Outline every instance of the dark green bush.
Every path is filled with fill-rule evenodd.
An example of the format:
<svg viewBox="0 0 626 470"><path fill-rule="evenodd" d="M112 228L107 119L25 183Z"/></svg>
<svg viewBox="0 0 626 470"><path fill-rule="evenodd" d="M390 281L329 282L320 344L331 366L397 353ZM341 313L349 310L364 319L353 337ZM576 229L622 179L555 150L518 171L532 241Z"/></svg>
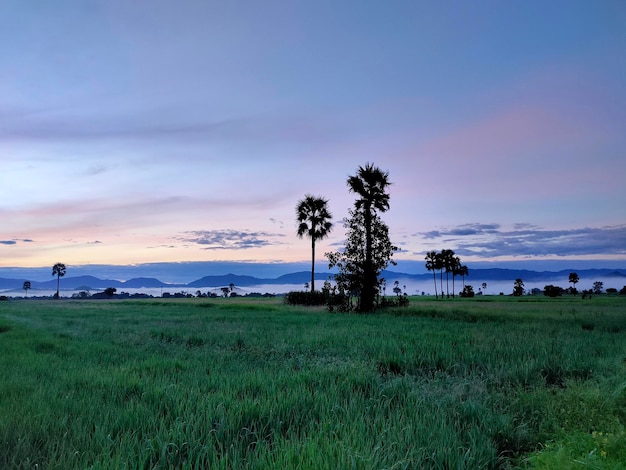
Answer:
<svg viewBox="0 0 626 470"><path fill-rule="evenodd" d="M285 303L289 305L296 305L315 306L326 305L328 300L328 294L324 292L316 291L311 292L309 291L289 291L285 296Z"/></svg>

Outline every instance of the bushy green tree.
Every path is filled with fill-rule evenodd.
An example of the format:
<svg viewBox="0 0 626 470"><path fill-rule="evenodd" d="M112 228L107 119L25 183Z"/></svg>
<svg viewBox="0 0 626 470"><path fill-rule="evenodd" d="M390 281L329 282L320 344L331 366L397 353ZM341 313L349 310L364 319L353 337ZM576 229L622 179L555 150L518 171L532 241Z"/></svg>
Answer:
<svg viewBox="0 0 626 470"><path fill-rule="evenodd" d="M336 252L326 253L329 263L329 268L338 268L339 273L334 276L340 293L358 295L359 299L356 309L361 312L368 312L374 309L376 296L379 292L381 280L379 277L382 271L390 264L396 264L392 259L393 254L398 248L392 244L389 238L389 228L374 211L367 219L363 209L354 209L349 211L350 217L344 220L344 225L347 229L347 237L344 249ZM366 239L369 235L371 238L369 246L371 252L368 258ZM366 218L370 226L367 231L365 226ZM373 277L374 285L367 284L372 282ZM365 290L366 295L362 295Z"/></svg>
<svg viewBox="0 0 626 470"><path fill-rule="evenodd" d="M514 283L513 296L523 296L525 291L524 288L524 284L522 279L521 278L517 278Z"/></svg>
<svg viewBox="0 0 626 470"><path fill-rule="evenodd" d="M463 289L460 294L461 297L468 298L474 297L475 294L472 286L470 285L466 285L468 286L464 286Z"/></svg>
<svg viewBox="0 0 626 470"><path fill-rule="evenodd" d="M359 167L356 175L350 176L347 181L350 192L357 195L354 205L354 210L350 211L351 216L345 223L348 229L348 238L344 251L329 255L329 266L339 268L338 282L351 291L358 290L359 296L358 310L364 312L371 311L374 307L379 288L379 274L390 263L392 254L397 248L390 243L388 235L388 228L379 217L379 213L386 212L389 208L389 197L388 188L390 184L388 172L383 171L369 162L363 167Z"/></svg>

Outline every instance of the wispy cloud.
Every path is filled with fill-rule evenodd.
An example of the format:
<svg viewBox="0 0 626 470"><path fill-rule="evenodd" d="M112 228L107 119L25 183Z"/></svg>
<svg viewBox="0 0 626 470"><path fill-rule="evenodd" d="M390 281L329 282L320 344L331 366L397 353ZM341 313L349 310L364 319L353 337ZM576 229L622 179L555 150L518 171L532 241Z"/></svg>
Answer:
<svg viewBox="0 0 626 470"><path fill-rule="evenodd" d="M201 245L203 249L210 250L238 250L263 247L278 244L274 239L277 237L283 237L284 235L274 233L232 230L187 231L183 233L183 236L178 237L177 240L187 243Z"/></svg>
<svg viewBox="0 0 626 470"><path fill-rule="evenodd" d="M455 227L426 232L419 234L431 243L438 242L454 247L455 251L460 255L482 257L486 258L501 257L580 256L587 255L626 255L626 225L598 227L589 227L561 230L547 230L528 224L515 224L513 230L501 230L499 224L466 224Z"/></svg>
<svg viewBox="0 0 626 470"><path fill-rule="evenodd" d="M12 239L10 240L0 240L0 244L5 245L15 245L18 243L31 243L34 241L31 239Z"/></svg>

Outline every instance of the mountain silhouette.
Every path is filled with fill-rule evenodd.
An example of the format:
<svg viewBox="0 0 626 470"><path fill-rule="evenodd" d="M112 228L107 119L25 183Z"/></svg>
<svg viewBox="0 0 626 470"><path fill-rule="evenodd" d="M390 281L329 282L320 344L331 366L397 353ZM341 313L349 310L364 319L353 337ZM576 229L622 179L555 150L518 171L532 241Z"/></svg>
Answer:
<svg viewBox="0 0 626 470"><path fill-rule="evenodd" d="M111 287L118 289L131 288L135 289L164 287L173 288L221 287L233 284L238 287L245 287L265 284L269 285L290 284L303 286L310 281L310 271L300 271L273 278L259 278L254 276L233 274L205 276L189 283L167 283L155 278L141 277L123 281L107 279L101 279L91 276L62 277L60 284L62 290L101 290ZM626 283L626 270L606 269L589 269L581 270L571 269L556 271L540 271L491 268L489 269L470 269L469 276L465 277L466 282L474 280L489 281L512 281L520 277L524 282L559 281L564 285L568 285L568 277L570 272L577 272L581 279L608 278L623 279ZM388 283L396 279L427 280L432 280L432 273L414 274L403 273L392 271L383 271L382 275ZM21 290L26 279L0 278L0 289L13 290ZM56 289L57 279L55 277L46 281L31 281L31 290L46 289ZM328 273L316 273L315 280L324 281L330 277Z"/></svg>

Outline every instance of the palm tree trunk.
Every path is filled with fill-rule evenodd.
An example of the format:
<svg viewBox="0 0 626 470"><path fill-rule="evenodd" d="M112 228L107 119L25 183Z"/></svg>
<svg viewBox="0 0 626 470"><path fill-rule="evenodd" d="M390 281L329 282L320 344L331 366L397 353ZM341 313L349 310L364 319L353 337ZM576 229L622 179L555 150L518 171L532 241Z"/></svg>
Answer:
<svg viewBox="0 0 626 470"><path fill-rule="evenodd" d="M364 281L361 292L361 301L360 310L367 312L373 310L375 278L375 273L373 273L372 260L372 220L371 207L367 206L364 209L364 217L366 237L364 276Z"/></svg>
<svg viewBox="0 0 626 470"><path fill-rule="evenodd" d="M436 282L436 271L437 270L433 269L433 276L435 291L436 295L436 299L438 299L437 287Z"/></svg>
<svg viewBox="0 0 626 470"><path fill-rule="evenodd" d="M455 298L455 276L454 271L452 275L453 283L453 292L452 297Z"/></svg>
<svg viewBox="0 0 626 470"><path fill-rule="evenodd" d="M60 275L57 275L57 290L56 297L59 298L59 293L60 279Z"/></svg>
<svg viewBox="0 0 626 470"><path fill-rule="evenodd" d="M311 292L314 292L315 288L315 283L314 285L315 279L314 273L315 267L315 237L311 236L312 244L312 256L311 277Z"/></svg>

